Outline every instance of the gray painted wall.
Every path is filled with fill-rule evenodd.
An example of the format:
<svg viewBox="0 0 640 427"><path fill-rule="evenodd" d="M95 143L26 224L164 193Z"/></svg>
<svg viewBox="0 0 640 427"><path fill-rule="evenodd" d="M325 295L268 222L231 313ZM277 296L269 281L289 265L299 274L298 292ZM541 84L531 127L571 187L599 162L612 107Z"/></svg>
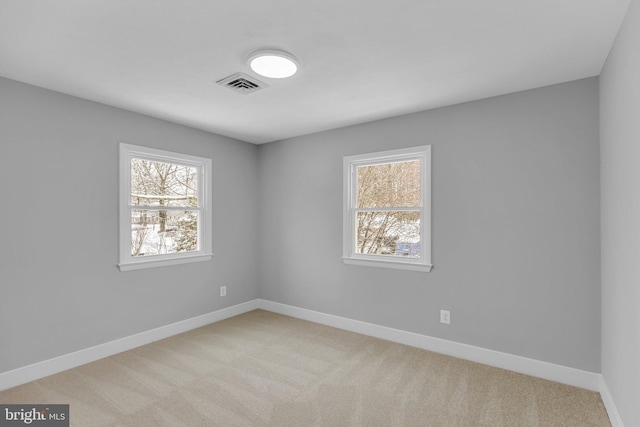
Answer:
<svg viewBox="0 0 640 427"><path fill-rule="evenodd" d="M151 118L0 78L0 175L4 208L0 210L3 244L0 248L0 373L33 363L260 297L275 301L595 372L600 370L598 79L593 78L286 140L259 147ZM214 261L122 273L117 270L117 158L119 141L213 158L214 170ZM425 144L433 145L433 273L425 273L343 265L341 260L342 224L342 156ZM452 325L444 326L437 321L441 307L452 311ZM219 285L230 287L226 300L218 296Z"/></svg>
<svg viewBox="0 0 640 427"><path fill-rule="evenodd" d="M255 241L256 230L258 150L256 146L0 78L0 172L1 192L0 229L0 372L6 371L257 298L257 275ZM213 160L214 227L213 234L214 257L213 261L121 273L116 266L118 259L118 142L124 142L208 157ZM219 298L219 285L228 285L228 297Z"/></svg>
<svg viewBox="0 0 640 427"><path fill-rule="evenodd" d="M592 78L267 144L259 147L261 273L259 295L265 299L594 372L600 372L600 291L598 78ZM433 272L425 273L342 264L342 157L349 155L425 144L432 144L433 189ZM439 309L451 309L451 326L439 324Z"/></svg>
<svg viewBox="0 0 640 427"><path fill-rule="evenodd" d="M640 5L636 0L631 5L602 73L600 90L601 104L601 167L602 263L602 374L612 395L625 426L640 426L640 329L640 55Z"/></svg>

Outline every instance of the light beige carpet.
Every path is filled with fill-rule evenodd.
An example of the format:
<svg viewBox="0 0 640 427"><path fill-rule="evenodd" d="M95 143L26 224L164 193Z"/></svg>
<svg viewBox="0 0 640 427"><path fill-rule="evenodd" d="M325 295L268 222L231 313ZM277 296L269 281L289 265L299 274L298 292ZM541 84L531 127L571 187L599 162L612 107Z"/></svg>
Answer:
<svg viewBox="0 0 640 427"><path fill-rule="evenodd" d="M2 392L0 398L1 403L69 403L72 426L332 426L610 426L602 401L597 393L332 328L260 310L251 312Z"/></svg>

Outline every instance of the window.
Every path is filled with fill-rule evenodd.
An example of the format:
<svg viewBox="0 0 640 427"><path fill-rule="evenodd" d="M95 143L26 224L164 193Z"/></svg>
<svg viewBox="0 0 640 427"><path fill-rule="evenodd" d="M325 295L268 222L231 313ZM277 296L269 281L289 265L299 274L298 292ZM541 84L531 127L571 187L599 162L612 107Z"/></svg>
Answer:
<svg viewBox="0 0 640 427"><path fill-rule="evenodd" d="M211 231L211 160L204 158L120 143L120 262L119 267L121 271L190 262L210 260L212 256Z"/></svg>
<svg viewBox="0 0 640 427"><path fill-rule="evenodd" d="M343 259L345 263L352 264L425 271L431 271L430 216L430 145L412 148L344 157L344 221L343 228L344 240Z"/></svg>

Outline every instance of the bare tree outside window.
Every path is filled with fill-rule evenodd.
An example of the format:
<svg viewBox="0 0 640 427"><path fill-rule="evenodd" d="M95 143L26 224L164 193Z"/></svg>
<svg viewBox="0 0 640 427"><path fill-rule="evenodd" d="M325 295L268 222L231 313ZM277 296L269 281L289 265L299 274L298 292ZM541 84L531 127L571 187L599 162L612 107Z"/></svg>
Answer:
<svg viewBox="0 0 640 427"><path fill-rule="evenodd" d="M433 267L431 260L431 145L420 146L351 155L343 157L343 263L368 267L378 267L429 272Z"/></svg>
<svg viewBox="0 0 640 427"><path fill-rule="evenodd" d="M194 251L198 250L198 169L190 166L133 158L131 162L131 205L140 208L131 211L131 255L136 257Z"/></svg>
<svg viewBox="0 0 640 427"><path fill-rule="evenodd" d="M357 203L356 222L357 230L356 253L386 255L416 258L420 258L420 248L421 164L418 159L357 167Z"/></svg>

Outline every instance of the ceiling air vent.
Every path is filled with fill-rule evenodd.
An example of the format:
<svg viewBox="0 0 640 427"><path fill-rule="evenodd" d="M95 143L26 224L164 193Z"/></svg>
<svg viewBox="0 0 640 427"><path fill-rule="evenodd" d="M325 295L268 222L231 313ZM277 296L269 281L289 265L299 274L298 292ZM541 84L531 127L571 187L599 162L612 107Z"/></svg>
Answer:
<svg viewBox="0 0 640 427"><path fill-rule="evenodd" d="M230 89L242 94L247 94L255 92L264 88L269 87L266 83L260 81L246 74L239 72L218 81L217 82L219 85L227 87Z"/></svg>

